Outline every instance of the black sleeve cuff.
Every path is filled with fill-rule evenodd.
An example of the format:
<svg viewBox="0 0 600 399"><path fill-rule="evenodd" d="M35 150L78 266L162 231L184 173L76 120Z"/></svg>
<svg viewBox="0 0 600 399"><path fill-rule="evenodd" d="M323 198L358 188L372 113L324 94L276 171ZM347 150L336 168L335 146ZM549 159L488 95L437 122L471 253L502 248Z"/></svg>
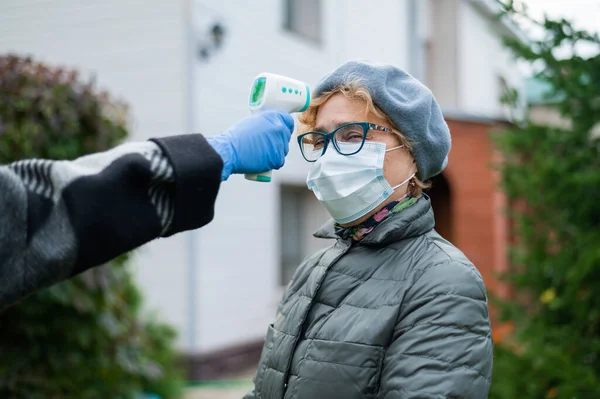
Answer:
<svg viewBox="0 0 600 399"><path fill-rule="evenodd" d="M165 235L169 236L184 231L199 228L210 222L214 216L214 205L220 185L223 162L219 155L201 134L188 134L181 135L150 139L161 148L170 161L174 169L175 181L174 219L171 231Z"/></svg>

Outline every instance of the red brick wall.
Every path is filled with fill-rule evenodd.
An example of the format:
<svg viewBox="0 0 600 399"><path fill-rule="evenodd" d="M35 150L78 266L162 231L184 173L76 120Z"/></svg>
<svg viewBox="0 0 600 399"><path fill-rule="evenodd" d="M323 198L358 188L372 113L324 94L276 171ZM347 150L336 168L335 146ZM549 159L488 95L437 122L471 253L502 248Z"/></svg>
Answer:
<svg viewBox="0 0 600 399"><path fill-rule="evenodd" d="M495 273L507 269L506 247L508 234L508 226L503 210L506 199L498 189L499 182L497 173L491 169L496 156L488 134L498 126L480 123L448 120L452 136L452 144L448 166L443 173L449 185L452 198L451 204L452 210L452 243L462 250L481 272L488 290L500 295L507 295L506 287L499 284L495 278Z"/></svg>

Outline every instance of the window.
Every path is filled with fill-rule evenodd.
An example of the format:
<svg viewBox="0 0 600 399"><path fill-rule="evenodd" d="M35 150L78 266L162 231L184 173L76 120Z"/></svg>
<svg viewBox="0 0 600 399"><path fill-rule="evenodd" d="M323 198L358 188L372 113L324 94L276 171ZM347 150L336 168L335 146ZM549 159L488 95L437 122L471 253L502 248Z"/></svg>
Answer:
<svg viewBox="0 0 600 399"><path fill-rule="evenodd" d="M321 0L284 0L284 29L285 29L313 42L320 43L322 34L321 13Z"/></svg>
<svg viewBox="0 0 600 399"><path fill-rule="evenodd" d="M280 235L281 245L281 282L284 286L291 278L296 268L303 259L304 238L303 233L305 229L304 224L304 198L305 194L301 189L294 187L282 186L281 191Z"/></svg>
<svg viewBox="0 0 600 399"><path fill-rule="evenodd" d="M280 189L280 252L281 256L280 265L280 283L285 286L292 277L298 265L309 255L319 249L330 244L329 240L315 238L311 235L330 218L325 209L305 186L298 186L282 185Z"/></svg>

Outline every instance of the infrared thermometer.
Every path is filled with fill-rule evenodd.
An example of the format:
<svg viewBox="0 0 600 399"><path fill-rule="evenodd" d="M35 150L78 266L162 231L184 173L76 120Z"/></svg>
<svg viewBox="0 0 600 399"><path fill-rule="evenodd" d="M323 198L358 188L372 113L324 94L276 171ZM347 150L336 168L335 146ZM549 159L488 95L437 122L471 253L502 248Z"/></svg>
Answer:
<svg viewBox="0 0 600 399"><path fill-rule="evenodd" d="M305 111L308 107L311 99L309 86L305 83L288 77L269 73L262 73L255 78L250 91L249 100L249 107L252 114L261 110L275 110L284 111L290 113ZM245 174L245 179L261 182L270 182L272 171L269 171L257 174ZM297 123L294 124L296 129Z"/></svg>

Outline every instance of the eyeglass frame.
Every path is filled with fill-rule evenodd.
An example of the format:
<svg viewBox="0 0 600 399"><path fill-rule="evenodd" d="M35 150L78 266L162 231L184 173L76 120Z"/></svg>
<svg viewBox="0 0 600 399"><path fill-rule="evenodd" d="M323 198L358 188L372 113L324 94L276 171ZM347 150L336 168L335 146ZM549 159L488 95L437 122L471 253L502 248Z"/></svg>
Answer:
<svg viewBox="0 0 600 399"><path fill-rule="evenodd" d="M355 155L362 150L369 130L375 130L389 133L393 132L393 129L372 123L368 122L349 122L338 127L330 133L324 133L316 131L307 132L298 136L298 142L302 156L308 162L315 162L326 153L329 142L332 142L334 148L340 155L347 156ZM363 127L363 138L359 148L354 152L350 154L342 154L333 139L336 133L341 129L351 125L357 125ZM324 138L324 145L322 154L316 160L308 160L304 154L302 138L310 134L318 134Z"/></svg>

